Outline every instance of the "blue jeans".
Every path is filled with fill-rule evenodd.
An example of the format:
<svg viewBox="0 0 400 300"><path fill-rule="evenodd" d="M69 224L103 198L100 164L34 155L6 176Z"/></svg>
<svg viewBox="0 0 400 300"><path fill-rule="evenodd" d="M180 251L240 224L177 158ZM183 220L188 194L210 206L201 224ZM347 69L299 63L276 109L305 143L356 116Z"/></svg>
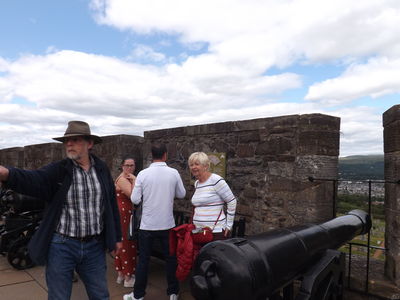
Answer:
<svg viewBox="0 0 400 300"><path fill-rule="evenodd" d="M154 240L159 239L161 250L165 260L166 264L167 293L167 295L179 294L179 283L175 275L177 266L177 261L175 256L169 256L169 230L151 231L143 230L139 230L138 244L139 248L139 260L136 268L134 290L134 294L135 298L139 298L144 297L147 284L149 263L153 242Z"/></svg>
<svg viewBox="0 0 400 300"><path fill-rule="evenodd" d="M109 299L109 295L106 277L106 262L105 251L102 242L96 239L93 239L87 242L83 242L63 236L59 234L55 233L49 248L48 259L46 267L46 279L48 290L48 300L67 300L71 297L73 274L75 269L79 275L85 286L89 299L94 300L104 300Z"/></svg>

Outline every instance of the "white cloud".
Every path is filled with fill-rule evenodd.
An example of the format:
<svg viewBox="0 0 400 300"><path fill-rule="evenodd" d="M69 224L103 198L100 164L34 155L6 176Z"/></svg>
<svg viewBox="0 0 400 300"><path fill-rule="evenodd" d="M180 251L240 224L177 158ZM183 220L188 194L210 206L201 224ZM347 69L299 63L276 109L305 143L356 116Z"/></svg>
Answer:
<svg viewBox="0 0 400 300"><path fill-rule="evenodd" d="M145 45L137 45L133 50L131 54L128 58L128 60L139 61L162 62L166 60L166 56L162 53L154 51L155 50L150 47Z"/></svg>
<svg viewBox="0 0 400 300"><path fill-rule="evenodd" d="M196 1L172 0L167 2L160 0L139 1L121 0L97 0L92 2L99 23L144 34L163 32L180 34L182 42L209 42L211 51L222 56L233 55L251 61L255 59L259 60L262 55L269 56L262 66L287 64L300 57L313 61L341 59L347 56L363 56L378 53L392 53L399 54L400 38L400 2L393 0L382 1L378 0L351 1L343 0L332 1L310 0L285 1L279 0L262 1L258 0L212 0Z"/></svg>
<svg viewBox="0 0 400 300"><path fill-rule="evenodd" d="M197 59L189 59L181 65L175 64L167 64L157 67L150 65L141 65L103 56L65 50L41 56L24 56L15 61L7 62L7 71L0 78L0 97L5 103L16 98L25 99L33 104L29 107L15 104L0 104L0 118L3 124L24 124L33 130L32 122L40 124L45 119L51 128L45 131L41 129L37 133L31 132L30 137L40 134L43 141L41 132L57 134L53 129L55 124L59 126L67 120L83 118L98 127L101 135L121 133L121 129L139 135L145 130L188 125L186 121L191 119L198 124L202 123L201 118L193 118L193 115L209 115L224 116L223 120L233 120L245 111L255 110L254 115L260 116L257 106L269 101L268 95L276 95L290 88L298 87L302 82L297 74L285 73L272 76L255 75L250 72L241 74L228 66L212 62L213 57L201 56ZM27 139L17 139L11 135L3 134L8 137L0 140L0 147L26 144ZM232 108L232 116L222 114L228 108ZM210 118L214 121L221 121L217 118ZM118 128L117 132L109 131ZM6 131L6 125L1 126ZM205 116L204 121L210 119Z"/></svg>
<svg viewBox="0 0 400 300"><path fill-rule="evenodd" d="M348 102L355 99L368 96L375 98L383 96L387 94L400 93L400 58L392 59L384 57L370 59L366 64L355 64L350 66L343 74L338 77L314 84L310 87L305 99L315 101L320 101L326 105L332 104L336 105L342 103Z"/></svg>
<svg viewBox="0 0 400 300"><path fill-rule="evenodd" d="M381 130L380 112L364 108L340 109L339 105L365 96L378 97L399 92L400 42L400 2L396 0L331 1L325 0L151 0L145 1L123 0L92 0L91 5L97 22L124 31L159 37L161 42L155 47L139 43L133 50L130 57L122 59L68 50L59 50L50 43L45 55L24 55L12 62L0 58L0 147L27 144L35 138L44 141L64 131L66 120L82 118L91 124L94 132L101 135L125 133L140 134L145 130L204 123L302 113L326 113L342 117L342 143L346 148L377 151L381 148L370 141L381 141L379 134ZM336 79L325 76L309 88L305 103L280 100L279 96L289 90L303 88L304 80L302 75L285 69L292 66L322 64L327 63L341 65L344 71ZM176 60L163 51L173 38L163 39L168 33L178 38L183 47ZM13 100L20 98L32 102L31 106L17 106ZM202 54L190 55L191 51L200 50ZM328 112L327 105L334 105Z"/></svg>
<svg viewBox="0 0 400 300"><path fill-rule="evenodd" d="M361 107L363 106L349 109L341 109L334 112L337 115L341 117L341 131L342 133L340 138L341 148L340 156L345 156L357 154L383 154L383 137L382 116L375 110L369 107Z"/></svg>

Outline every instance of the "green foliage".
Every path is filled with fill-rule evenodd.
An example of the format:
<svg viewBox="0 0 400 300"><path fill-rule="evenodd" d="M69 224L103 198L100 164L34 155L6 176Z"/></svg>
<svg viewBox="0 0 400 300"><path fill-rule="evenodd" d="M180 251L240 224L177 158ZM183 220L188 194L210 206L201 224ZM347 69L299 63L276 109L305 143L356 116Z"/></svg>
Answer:
<svg viewBox="0 0 400 300"><path fill-rule="evenodd" d="M351 194L347 195L338 195L337 204L337 212L340 214L344 214L351 210L356 209L361 209L368 212L368 197L363 195ZM381 197L372 197L371 214L372 217L378 219L384 219L384 199Z"/></svg>

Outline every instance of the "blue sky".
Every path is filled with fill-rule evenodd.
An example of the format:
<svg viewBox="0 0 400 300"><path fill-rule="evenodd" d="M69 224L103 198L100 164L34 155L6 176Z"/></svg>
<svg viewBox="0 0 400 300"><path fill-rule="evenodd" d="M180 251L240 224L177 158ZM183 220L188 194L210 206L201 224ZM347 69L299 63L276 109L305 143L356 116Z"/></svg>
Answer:
<svg viewBox="0 0 400 300"><path fill-rule="evenodd" d="M400 76L400 2L393 0L334 1L320 0L169 0L39 0L35 1L5 0L0 5L0 148L5 148L47 142L64 131L68 120L77 119L90 122L93 132L100 135L127 134L141 135L147 130L207 123L297 114L324 113L342 118L340 156L382 153L382 113L399 102Z"/></svg>

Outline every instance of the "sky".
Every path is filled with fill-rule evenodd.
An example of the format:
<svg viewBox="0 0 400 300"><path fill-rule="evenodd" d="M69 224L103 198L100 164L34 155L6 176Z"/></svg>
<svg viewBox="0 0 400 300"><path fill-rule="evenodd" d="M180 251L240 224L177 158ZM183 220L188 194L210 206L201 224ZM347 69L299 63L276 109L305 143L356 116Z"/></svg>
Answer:
<svg viewBox="0 0 400 300"><path fill-rule="evenodd" d="M100 136L122 134L143 135L143 131L209 123L299 114L321 113L341 118L340 156L383 153L382 113L400 102L400 1L396 0L184 0L30 0L3 0L0 4L0 149L51 142L51 138L64 134L68 120L82 120L89 123L93 133Z"/></svg>

